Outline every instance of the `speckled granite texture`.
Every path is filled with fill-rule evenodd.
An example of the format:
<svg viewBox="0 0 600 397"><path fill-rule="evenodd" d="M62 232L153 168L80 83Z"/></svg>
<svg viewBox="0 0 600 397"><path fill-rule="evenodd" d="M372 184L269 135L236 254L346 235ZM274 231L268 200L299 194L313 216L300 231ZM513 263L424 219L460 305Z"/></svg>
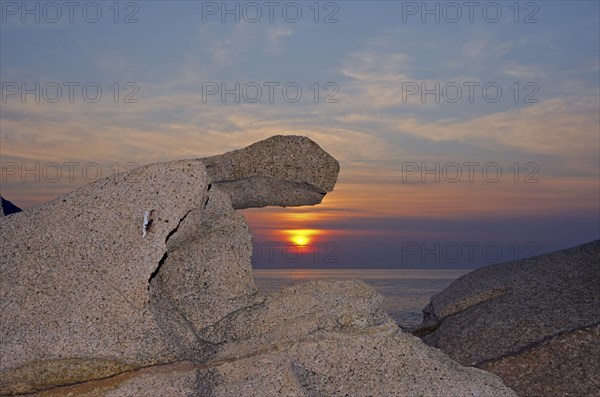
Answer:
<svg viewBox="0 0 600 397"><path fill-rule="evenodd" d="M432 332L423 337L425 342L441 349L463 365L476 366L497 373L522 396L592 396L600 389L600 341L598 327L600 320L600 239L577 247L519 261L489 266L469 273L458 279L446 289L433 297L430 304L424 309L425 322L419 333Z"/></svg>

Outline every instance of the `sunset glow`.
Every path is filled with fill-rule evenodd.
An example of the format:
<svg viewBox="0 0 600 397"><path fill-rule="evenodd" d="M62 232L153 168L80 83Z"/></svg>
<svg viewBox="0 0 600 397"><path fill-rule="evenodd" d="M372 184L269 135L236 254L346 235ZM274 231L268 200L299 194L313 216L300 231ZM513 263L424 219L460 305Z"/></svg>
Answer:
<svg viewBox="0 0 600 397"><path fill-rule="evenodd" d="M313 242L313 238L322 233L318 230L312 229L298 229L296 230L285 230L284 232L287 236L288 241L295 244L299 246L306 246Z"/></svg>
<svg viewBox="0 0 600 397"><path fill-rule="evenodd" d="M503 9L498 23L479 18L452 23L429 16L411 15L403 22L402 1L340 1L336 23L314 23L314 2L298 2L306 11L298 24L283 19L253 23L215 18L202 22L202 2L145 2L139 9L138 23L114 23L109 7L99 23L36 23L32 15L11 15L0 25L2 98L1 114L2 196L23 209L34 207L103 177L113 177L126 169L158 162L214 156L277 135L305 135L340 162L340 172L334 188L317 206L253 208L242 210L252 234L257 267L412 267L432 263L464 266L464 256L452 263L441 260L435 244L501 244L503 260L512 260L533 242L543 253L599 239L600 191L599 2L540 2L535 23L523 23L525 12L514 14L516 3L526 7L530 2L497 2ZM419 247L412 261L403 261L404 243ZM81 88L99 86L104 94L95 102ZM63 88L61 100L52 100L56 86ZM477 265L487 264L487 257L479 251ZM72 99L67 83L76 84ZM259 86L263 94L253 100ZM206 92L207 85L219 92Z"/></svg>

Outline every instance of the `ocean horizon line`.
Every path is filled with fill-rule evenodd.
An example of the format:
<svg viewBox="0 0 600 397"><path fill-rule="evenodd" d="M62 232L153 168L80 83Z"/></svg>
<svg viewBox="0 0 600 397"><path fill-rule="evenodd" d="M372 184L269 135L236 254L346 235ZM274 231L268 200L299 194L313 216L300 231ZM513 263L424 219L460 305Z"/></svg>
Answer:
<svg viewBox="0 0 600 397"><path fill-rule="evenodd" d="M447 269L433 268L429 269L409 268L398 269L382 268L294 268L287 269L279 268L259 268L253 270L253 275L258 278L269 278L316 279L329 278L333 279L348 278L379 279L391 278L398 279L455 279L473 270L474 269Z"/></svg>

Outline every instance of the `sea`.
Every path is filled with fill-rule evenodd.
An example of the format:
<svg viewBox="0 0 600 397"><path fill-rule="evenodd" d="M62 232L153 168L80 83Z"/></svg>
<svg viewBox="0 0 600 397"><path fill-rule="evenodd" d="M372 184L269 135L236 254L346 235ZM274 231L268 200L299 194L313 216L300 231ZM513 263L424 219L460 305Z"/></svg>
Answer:
<svg viewBox="0 0 600 397"><path fill-rule="evenodd" d="M423 318L422 310L429 302L432 296L449 286L453 281L471 270L461 269L253 269L253 276L256 284L260 291L266 294L281 288L312 280L321 279L337 280L350 279L360 279L370 285L384 297L382 308L404 329L411 329L420 324Z"/></svg>

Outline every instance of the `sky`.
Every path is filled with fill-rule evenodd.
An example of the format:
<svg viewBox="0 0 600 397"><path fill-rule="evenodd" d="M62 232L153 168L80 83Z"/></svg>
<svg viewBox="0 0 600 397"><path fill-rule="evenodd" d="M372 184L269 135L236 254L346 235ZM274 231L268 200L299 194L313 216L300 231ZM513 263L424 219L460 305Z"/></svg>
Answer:
<svg viewBox="0 0 600 397"><path fill-rule="evenodd" d="M600 238L600 3L595 1L419 2L393 1L118 1L41 2L0 0L0 151L2 196L24 209L41 204L84 184L143 164L224 153L277 134L307 135L338 160L341 168L336 188L316 207L244 209L254 237L254 267L264 268L472 268L566 248Z"/></svg>

